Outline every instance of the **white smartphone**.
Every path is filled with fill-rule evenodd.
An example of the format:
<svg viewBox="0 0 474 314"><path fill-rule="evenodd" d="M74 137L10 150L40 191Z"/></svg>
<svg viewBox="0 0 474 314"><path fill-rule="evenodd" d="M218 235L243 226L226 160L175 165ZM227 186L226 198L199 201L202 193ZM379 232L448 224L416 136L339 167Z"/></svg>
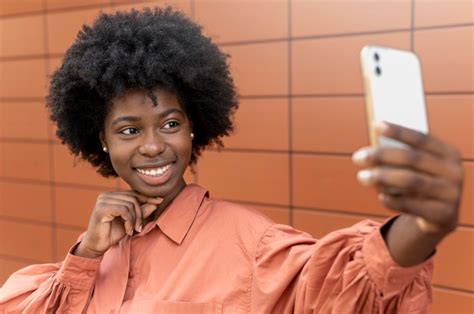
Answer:
<svg viewBox="0 0 474 314"><path fill-rule="evenodd" d="M364 46L360 53L365 93L367 118L371 145L386 145L400 147L406 146L397 141L382 136L378 137L374 129L374 123L378 121L386 121L428 134L428 122L425 104L420 63L418 58L414 52L379 46Z"/></svg>

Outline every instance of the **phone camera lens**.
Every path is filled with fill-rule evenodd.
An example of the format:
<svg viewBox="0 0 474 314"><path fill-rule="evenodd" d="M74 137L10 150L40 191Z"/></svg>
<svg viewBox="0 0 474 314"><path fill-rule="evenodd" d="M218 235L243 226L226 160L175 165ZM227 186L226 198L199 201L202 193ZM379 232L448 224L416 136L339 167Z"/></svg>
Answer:
<svg viewBox="0 0 474 314"><path fill-rule="evenodd" d="M377 63L380 59L379 54L378 53L374 53L374 58Z"/></svg>
<svg viewBox="0 0 474 314"><path fill-rule="evenodd" d="M375 69L376 74L379 76L380 76L382 71L381 72L381 68L377 66Z"/></svg>

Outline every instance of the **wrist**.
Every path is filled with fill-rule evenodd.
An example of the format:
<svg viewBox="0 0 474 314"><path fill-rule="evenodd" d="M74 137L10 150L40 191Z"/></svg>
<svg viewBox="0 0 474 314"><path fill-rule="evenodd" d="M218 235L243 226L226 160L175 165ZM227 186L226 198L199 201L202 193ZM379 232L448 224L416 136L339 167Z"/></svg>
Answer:
<svg viewBox="0 0 474 314"><path fill-rule="evenodd" d="M87 258L94 259L101 257L105 252L100 252L93 250L89 248L82 242L79 243L79 244L72 253L72 254L76 256L83 257Z"/></svg>

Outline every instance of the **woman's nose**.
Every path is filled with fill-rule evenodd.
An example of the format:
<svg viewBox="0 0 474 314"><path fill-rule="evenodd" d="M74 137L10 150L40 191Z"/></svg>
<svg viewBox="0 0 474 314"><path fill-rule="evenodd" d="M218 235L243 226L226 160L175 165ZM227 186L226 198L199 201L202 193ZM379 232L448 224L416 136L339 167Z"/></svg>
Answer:
<svg viewBox="0 0 474 314"><path fill-rule="evenodd" d="M165 143L164 142L159 135L155 134L151 135L150 133L150 135L145 137L139 148L139 153L143 155L146 155L152 157L160 154L164 151L165 147Z"/></svg>

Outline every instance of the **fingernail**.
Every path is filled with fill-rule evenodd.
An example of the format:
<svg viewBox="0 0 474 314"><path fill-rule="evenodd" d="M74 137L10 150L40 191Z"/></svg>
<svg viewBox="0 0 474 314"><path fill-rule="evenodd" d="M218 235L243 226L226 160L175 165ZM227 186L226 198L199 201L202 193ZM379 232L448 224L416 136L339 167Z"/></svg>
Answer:
<svg viewBox="0 0 474 314"><path fill-rule="evenodd" d="M139 225L138 230L138 232L142 232L143 226L141 225Z"/></svg>
<svg viewBox="0 0 474 314"><path fill-rule="evenodd" d="M373 171L369 170L362 170L357 173L357 178L360 183L364 185L369 185L372 183L374 175L373 176Z"/></svg>
<svg viewBox="0 0 474 314"><path fill-rule="evenodd" d="M352 161L356 164L363 164L367 159L369 155L369 153L367 149L361 149L357 151L352 155Z"/></svg>
<svg viewBox="0 0 474 314"><path fill-rule="evenodd" d="M382 133L386 132L389 128L389 125L383 121L376 121L375 124L375 129L381 133Z"/></svg>

